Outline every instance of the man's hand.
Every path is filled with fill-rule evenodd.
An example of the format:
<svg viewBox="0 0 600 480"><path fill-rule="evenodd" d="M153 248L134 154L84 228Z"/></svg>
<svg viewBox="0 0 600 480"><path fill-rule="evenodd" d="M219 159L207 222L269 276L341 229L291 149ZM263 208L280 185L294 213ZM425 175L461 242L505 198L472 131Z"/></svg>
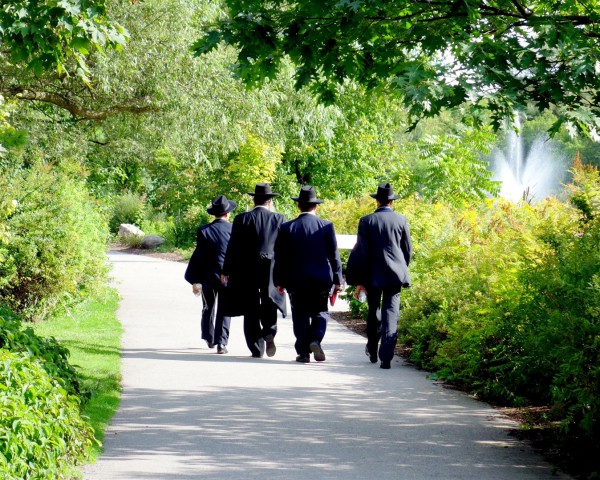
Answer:
<svg viewBox="0 0 600 480"><path fill-rule="evenodd" d="M197 296L199 296L201 292L201 285L199 284L193 284L192 286L193 294Z"/></svg>
<svg viewBox="0 0 600 480"><path fill-rule="evenodd" d="M229 280L229 276L227 275L223 275L223 273L220 277L221 281L224 286L227 286Z"/></svg>

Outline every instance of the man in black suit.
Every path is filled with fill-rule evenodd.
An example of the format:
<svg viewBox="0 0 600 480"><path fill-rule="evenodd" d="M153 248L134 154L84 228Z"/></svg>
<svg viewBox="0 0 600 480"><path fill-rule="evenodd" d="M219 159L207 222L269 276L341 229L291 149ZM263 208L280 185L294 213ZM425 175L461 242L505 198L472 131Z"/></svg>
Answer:
<svg viewBox="0 0 600 480"><path fill-rule="evenodd" d="M404 216L394 212L392 208L393 200L398 199L389 183L383 183L379 185L377 193L370 196L377 200L377 208L375 212L359 219L357 242L350 254L346 272L347 283L356 286L355 294L358 298L362 290L366 292L368 305L367 332L368 340L365 351L371 362L376 364L378 352L381 361L380 368L390 369L396 343L401 289L410 287L408 268L412 254L412 243L407 220ZM378 344L381 339L381 344L378 351Z"/></svg>
<svg viewBox="0 0 600 480"><path fill-rule="evenodd" d="M280 195L272 192L270 184L262 183L256 185L254 193L249 193L254 199L254 210L236 215L234 221L230 241L225 258L223 273L225 281L232 285L236 302L241 309L239 313L244 315L244 332L247 345L253 357L261 358L266 351L268 357L276 354L275 338L277 331L277 308L286 316L285 296L278 292L272 281L273 255L275 241L279 227L285 220L284 216L272 211L273 198Z"/></svg>
<svg viewBox="0 0 600 480"><path fill-rule="evenodd" d="M185 273L185 279L192 284L193 293L197 295L202 294L203 302L203 309L201 323L201 335L210 349L217 345L217 352L221 354L227 353L227 347L231 317L224 315L221 303L223 296L224 286L221 280L222 271L226 250L230 237L232 226L228 220L231 211L236 208L237 203L229 200L222 194L213 199L211 206L207 209L208 213L216 217L212 223L199 227L197 231L197 243ZM216 320L215 325L215 303L217 303Z"/></svg>
<svg viewBox="0 0 600 480"><path fill-rule="evenodd" d="M332 288L336 293L341 290L342 278L342 268L334 228L331 222L318 218L315 213L317 205L323 202L318 199L313 186L303 186L298 197L291 197L296 201L301 212L297 218L281 225L275 246L274 282L280 292L284 294L285 288L289 292L291 304L293 328L296 339L295 348L298 355L296 361L306 363L310 361L311 351L316 361L324 361L326 357L321 345L329 319L327 301Z"/></svg>

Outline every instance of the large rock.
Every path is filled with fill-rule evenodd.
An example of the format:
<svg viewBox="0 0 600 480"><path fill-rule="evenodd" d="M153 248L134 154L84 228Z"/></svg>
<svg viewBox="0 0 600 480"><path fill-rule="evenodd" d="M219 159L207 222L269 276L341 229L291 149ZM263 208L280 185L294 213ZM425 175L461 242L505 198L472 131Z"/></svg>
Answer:
<svg viewBox="0 0 600 480"><path fill-rule="evenodd" d="M140 248L145 249L152 249L157 247L161 245L165 242L165 238L155 235L148 235L143 238L141 244L140 243Z"/></svg>
<svg viewBox="0 0 600 480"><path fill-rule="evenodd" d="M141 229L136 226L132 224L121 224L119 227L119 236L123 238L129 236L144 237L144 233Z"/></svg>

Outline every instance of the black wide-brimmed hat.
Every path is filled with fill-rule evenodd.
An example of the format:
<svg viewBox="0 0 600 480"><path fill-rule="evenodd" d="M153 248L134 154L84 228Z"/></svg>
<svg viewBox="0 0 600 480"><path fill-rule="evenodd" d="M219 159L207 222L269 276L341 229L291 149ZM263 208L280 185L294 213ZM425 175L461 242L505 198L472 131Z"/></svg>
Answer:
<svg viewBox="0 0 600 480"><path fill-rule="evenodd" d="M313 186L305 185L307 186L302 186L298 197L290 197L295 201L301 203L314 204L318 204L323 203L323 200L317 198L317 196Z"/></svg>
<svg viewBox="0 0 600 480"><path fill-rule="evenodd" d="M255 197L264 198L272 198L277 196L280 194L272 192L270 184L266 183L260 183L255 186L255 192L248 192L248 194Z"/></svg>
<svg viewBox="0 0 600 480"><path fill-rule="evenodd" d="M214 216L221 216L233 210L237 207L237 203L233 201L227 199L225 195L219 195L212 200L211 206L207 209L207 213Z"/></svg>
<svg viewBox="0 0 600 480"><path fill-rule="evenodd" d="M400 196L394 194L392 186L388 182L382 183L378 186L378 191L374 194L370 194L371 197L381 201L387 201L394 200L400 198Z"/></svg>

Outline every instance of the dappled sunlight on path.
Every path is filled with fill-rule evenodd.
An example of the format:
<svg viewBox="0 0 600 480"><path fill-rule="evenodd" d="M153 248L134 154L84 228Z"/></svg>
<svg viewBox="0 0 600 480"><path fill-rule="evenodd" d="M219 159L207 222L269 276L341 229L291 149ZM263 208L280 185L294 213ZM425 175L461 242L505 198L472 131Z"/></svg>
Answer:
<svg viewBox="0 0 600 480"><path fill-rule="evenodd" d="M183 279L184 264L113 254L114 274L123 299L119 315L125 327L123 342L123 394L121 406L106 435L105 452L95 465L86 467L85 479L317 479L526 479L561 478L526 446L507 434L516 425L483 403L429 381L422 373L396 359L389 371L370 364L364 353L364 339L335 323L329 326L323 345L328 360L322 363L296 364L290 318L280 319L275 358L252 359L244 343L241 317L233 318L228 355L218 355L199 340L200 305Z"/></svg>

